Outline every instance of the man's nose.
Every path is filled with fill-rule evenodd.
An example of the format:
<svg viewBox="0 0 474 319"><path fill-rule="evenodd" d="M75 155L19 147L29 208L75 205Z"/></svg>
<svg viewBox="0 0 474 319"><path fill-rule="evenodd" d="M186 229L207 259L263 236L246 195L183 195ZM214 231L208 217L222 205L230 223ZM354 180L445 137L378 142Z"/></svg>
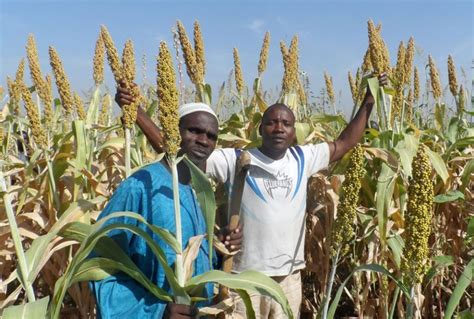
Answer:
<svg viewBox="0 0 474 319"><path fill-rule="evenodd" d="M210 145L209 144L209 140L207 136L207 134L203 133L204 134L199 134L196 141L201 145L206 146Z"/></svg>
<svg viewBox="0 0 474 319"><path fill-rule="evenodd" d="M283 123L281 122L276 122L274 127L274 131L282 132L283 130Z"/></svg>

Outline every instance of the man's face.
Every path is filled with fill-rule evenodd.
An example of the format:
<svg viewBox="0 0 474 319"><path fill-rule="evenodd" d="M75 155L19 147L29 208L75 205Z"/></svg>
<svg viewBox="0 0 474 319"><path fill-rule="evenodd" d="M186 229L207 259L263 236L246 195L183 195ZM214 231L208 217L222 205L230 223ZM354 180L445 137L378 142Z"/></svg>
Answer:
<svg viewBox="0 0 474 319"><path fill-rule="evenodd" d="M180 153L186 153L191 161L198 166L206 161L214 149L216 144L218 132L218 123L214 116L205 112L195 112L182 117L180 121L181 147Z"/></svg>
<svg viewBox="0 0 474 319"><path fill-rule="evenodd" d="M270 153L276 153L276 154L284 152L292 145L295 139L295 120L294 116L290 110L283 106L274 106L264 114L260 128L260 132L262 136L262 148Z"/></svg>

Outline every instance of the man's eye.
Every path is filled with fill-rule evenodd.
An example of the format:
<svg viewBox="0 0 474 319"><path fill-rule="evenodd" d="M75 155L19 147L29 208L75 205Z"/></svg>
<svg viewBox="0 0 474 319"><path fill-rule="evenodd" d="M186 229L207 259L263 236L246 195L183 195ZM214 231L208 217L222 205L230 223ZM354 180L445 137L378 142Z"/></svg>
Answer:
<svg viewBox="0 0 474 319"><path fill-rule="evenodd" d="M212 134L208 134L207 137L208 139L213 141L217 141L217 135Z"/></svg>

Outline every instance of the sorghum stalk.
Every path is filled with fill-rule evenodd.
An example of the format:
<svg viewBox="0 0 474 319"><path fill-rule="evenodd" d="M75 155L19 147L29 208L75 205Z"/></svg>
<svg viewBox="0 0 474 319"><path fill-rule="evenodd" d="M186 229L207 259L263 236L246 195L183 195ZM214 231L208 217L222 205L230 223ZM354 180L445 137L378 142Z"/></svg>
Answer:
<svg viewBox="0 0 474 319"><path fill-rule="evenodd" d="M18 276L22 285L26 292L27 297L29 302L35 302L35 295L32 284L27 280L28 274L28 265L26 259L25 253L23 249L22 243L16 219L16 215L13 209L12 202L9 194L7 188L5 178L3 174L3 169L4 168L0 167L0 190L3 194L3 200L12 238L17 256L19 269Z"/></svg>
<svg viewBox="0 0 474 319"><path fill-rule="evenodd" d="M426 272L429 266L429 251L428 242L431 231L432 208L433 202L433 184L431 178L431 174L432 168L424 145L420 145L417 153L412 162L412 177L409 184L407 209L405 213L405 244L401 268L403 274L405 283L411 288L411 299L407 307L408 316L411 317L413 313L414 300L416 296L415 287L421 283Z"/></svg>
<svg viewBox="0 0 474 319"><path fill-rule="evenodd" d="M348 243L354 235L353 223L356 217L356 208L358 204L359 194L361 186L361 180L365 173L363 165L364 157L364 151L359 143L354 149L350 157L344 180L341 187L341 194L339 203L337 209L337 216L331 234L331 247L332 267L326 291L326 297L323 309L323 319L327 318L329 304L336 268L340 257L347 253L348 249Z"/></svg>
<svg viewBox="0 0 474 319"><path fill-rule="evenodd" d="M160 42L160 49L157 61L157 89L159 104L159 118L162 125L166 146L167 160L172 172L173 192L176 232L176 238L180 247L180 251L176 253L175 272L178 282L181 286L185 285L183 258L183 251L180 207L179 194L179 183L177 167L178 162L177 157L181 139L179 131L178 100L178 94L176 84L175 73L171 55L165 42ZM187 302L178 297L176 302Z"/></svg>

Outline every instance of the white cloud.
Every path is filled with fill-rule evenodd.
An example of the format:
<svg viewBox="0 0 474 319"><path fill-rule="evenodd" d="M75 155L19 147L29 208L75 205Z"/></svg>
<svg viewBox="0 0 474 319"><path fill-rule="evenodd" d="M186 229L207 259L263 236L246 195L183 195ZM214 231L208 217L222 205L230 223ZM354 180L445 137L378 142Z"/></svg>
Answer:
<svg viewBox="0 0 474 319"><path fill-rule="evenodd" d="M247 26L248 28L257 33L262 33L263 31L263 27L265 24L265 22L263 20L259 19L255 19L248 25Z"/></svg>

